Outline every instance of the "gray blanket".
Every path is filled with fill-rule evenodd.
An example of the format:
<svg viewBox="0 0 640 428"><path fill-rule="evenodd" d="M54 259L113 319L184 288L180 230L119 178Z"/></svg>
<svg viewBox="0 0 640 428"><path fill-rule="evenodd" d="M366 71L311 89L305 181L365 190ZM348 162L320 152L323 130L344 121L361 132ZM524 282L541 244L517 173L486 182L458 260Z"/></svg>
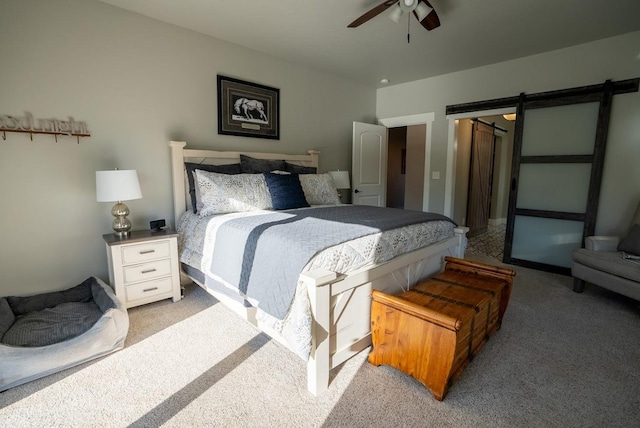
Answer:
<svg viewBox="0 0 640 428"><path fill-rule="evenodd" d="M315 254L329 247L364 236L414 224L440 220L454 221L439 214L388 208L355 205L349 206L321 207L299 210L281 211L263 215L238 218L225 222L217 231L211 267L211 272L229 284L235 286L248 297L257 301L260 309L279 319L284 319L294 295L298 278L304 267Z"/></svg>

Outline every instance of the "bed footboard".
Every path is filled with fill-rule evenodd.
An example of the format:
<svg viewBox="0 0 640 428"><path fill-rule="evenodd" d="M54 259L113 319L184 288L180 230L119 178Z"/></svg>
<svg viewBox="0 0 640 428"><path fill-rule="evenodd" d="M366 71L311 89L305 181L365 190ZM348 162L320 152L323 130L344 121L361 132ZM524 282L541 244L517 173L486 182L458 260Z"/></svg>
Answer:
<svg viewBox="0 0 640 428"><path fill-rule="evenodd" d="M448 255L459 258L463 258L466 246L466 227L455 228L455 235L446 240L406 254L387 262L372 266L344 275L338 275L334 272L323 270L310 271L301 275L301 279L306 283L313 317L311 352L307 363L308 389L313 395L318 395L327 389L330 383L329 371L371 345L370 317L371 311L371 291L375 289L390 294L398 294L409 289L420 280L440 271L444 265L444 256Z"/></svg>

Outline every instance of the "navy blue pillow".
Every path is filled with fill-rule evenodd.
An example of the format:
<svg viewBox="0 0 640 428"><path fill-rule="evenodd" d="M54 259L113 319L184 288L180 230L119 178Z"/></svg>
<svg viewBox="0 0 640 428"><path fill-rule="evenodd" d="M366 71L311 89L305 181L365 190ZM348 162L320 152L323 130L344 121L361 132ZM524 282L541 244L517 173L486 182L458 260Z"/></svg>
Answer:
<svg viewBox="0 0 640 428"><path fill-rule="evenodd" d="M195 189L195 177L194 179L195 170L198 169L205 171L224 174L240 174L241 172L240 164L213 165L201 164L185 162L185 166L189 185L189 191L193 213L197 213L197 205Z"/></svg>
<svg viewBox="0 0 640 428"><path fill-rule="evenodd" d="M292 209L296 208L309 207L299 180L298 174L286 174L264 173L265 178L271 197L272 205L273 209L278 210Z"/></svg>

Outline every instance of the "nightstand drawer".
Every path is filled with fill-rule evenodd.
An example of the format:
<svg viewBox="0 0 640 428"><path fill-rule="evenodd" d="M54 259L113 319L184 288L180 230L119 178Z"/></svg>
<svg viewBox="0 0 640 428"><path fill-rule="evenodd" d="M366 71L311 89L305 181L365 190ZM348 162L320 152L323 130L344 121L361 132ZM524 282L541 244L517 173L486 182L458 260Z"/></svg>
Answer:
<svg viewBox="0 0 640 428"><path fill-rule="evenodd" d="M151 260L170 257L170 244L168 240L162 241L150 242L134 245L124 246L122 249L122 258L124 264L129 264L138 263Z"/></svg>
<svg viewBox="0 0 640 428"><path fill-rule="evenodd" d="M165 259L126 267L123 269L124 275L124 283L129 284L140 281L166 276L171 274L171 259Z"/></svg>
<svg viewBox="0 0 640 428"><path fill-rule="evenodd" d="M165 293L172 293L173 285L171 277L167 277L157 280L151 281L147 281L128 286L125 288L126 292L127 301L132 302L136 300L146 298Z"/></svg>

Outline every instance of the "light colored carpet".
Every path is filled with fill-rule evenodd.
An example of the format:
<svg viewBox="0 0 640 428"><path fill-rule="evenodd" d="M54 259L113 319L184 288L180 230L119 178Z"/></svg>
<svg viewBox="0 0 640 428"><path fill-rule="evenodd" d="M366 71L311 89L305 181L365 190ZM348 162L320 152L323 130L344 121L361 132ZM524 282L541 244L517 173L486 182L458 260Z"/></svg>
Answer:
<svg viewBox="0 0 640 428"><path fill-rule="evenodd" d="M443 402L437 402L421 384L390 367L374 367L366 362L366 350L334 371L330 391L317 398L306 392L306 367L303 361L239 319L197 286L187 287L186 298L177 303L163 301L130 310L131 329L124 350L103 358L0 393L0 426L23 427L63 426L136 427L172 426L347 427L394 426L445 427L640 427L640 308L638 303L589 285L582 295L571 292L571 278L517 267L513 293L502 326L454 384ZM499 264L498 260L471 255L476 260Z"/></svg>

